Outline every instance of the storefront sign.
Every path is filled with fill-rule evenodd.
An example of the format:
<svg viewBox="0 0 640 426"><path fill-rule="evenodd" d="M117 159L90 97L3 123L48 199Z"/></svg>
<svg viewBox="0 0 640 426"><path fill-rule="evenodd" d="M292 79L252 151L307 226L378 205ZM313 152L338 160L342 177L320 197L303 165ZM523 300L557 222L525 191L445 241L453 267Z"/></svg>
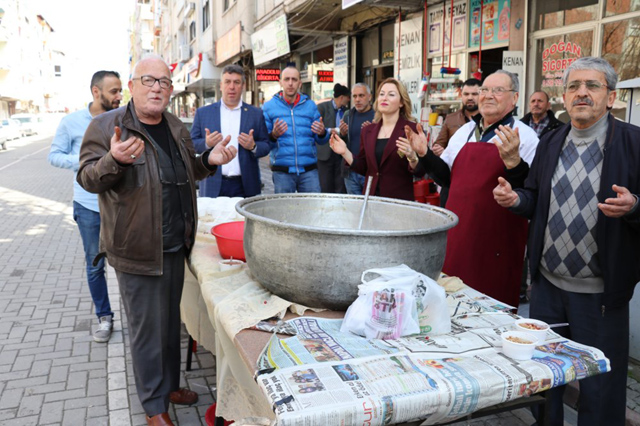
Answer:
<svg viewBox="0 0 640 426"><path fill-rule="evenodd" d="M541 86L544 88L559 87L563 86L562 79L564 71L576 60L582 56L582 48L578 44L570 42L560 41L550 45L548 48L544 49L542 56L542 72L543 78Z"/></svg>
<svg viewBox="0 0 640 426"><path fill-rule="evenodd" d="M318 70L317 73L317 82L320 83L330 83L334 81L334 73L333 71L325 70Z"/></svg>
<svg viewBox="0 0 640 426"><path fill-rule="evenodd" d="M218 65L233 57L241 51L241 25L239 22L234 28L221 37L216 42L216 65Z"/></svg>
<svg viewBox="0 0 640 426"><path fill-rule="evenodd" d="M422 48L423 16L420 14L412 18L402 22L400 34L400 26L396 22L394 30L395 37L394 68L394 75L398 77L404 84L411 99L413 116L418 118L421 105L418 96L420 92L420 83L423 75L422 58Z"/></svg>
<svg viewBox="0 0 640 426"><path fill-rule="evenodd" d="M428 11L429 45L429 54L442 54L444 39L444 51L447 55L450 46L451 22L453 21L453 43L450 50L458 50L466 47L467 7L466 1L458 1L453 4L453 20L452 19L450 2L446 2L441 5L430 7ZM443 18L446 11L446 19Z"/></svg>
<svg viewBox="0 0 640 426"><path fill-rule="evenodd" d="M469 44L470 47L480 47L480 38L482 35L482 48L495 44L501 44L509 41L510 11L510 0L496 0L483 2L481 11L481 0L470 0L471 15ZM480 26L482 23L482 32Z"/></svg>
<svg viewBox="0 0 640 426"><path fill-rule="evenodd" d="M519 98L517 104L519 116L523 116L524 110L523 111L525 97L522 92L524 89L524 51L503 51L502 69L515 74L519 78L520 88Z"/></svg>
<svg viewBox="0 0 640 426"><path fill-rule="evenodd" d="M254 32L251 37L254 60L254 65L258 65L267 62L284 55L290 52L286 15L283 14L258 31Z"/></svg>
<svg viewBox="0 0 640 426"><path fill-rule="evenodd" d="M272 69L258 68L254 71L256 71L256 81L279 81L280 75L280 69Z"/></svg>
<svg viewBox="0 0 640 426"><path fill-rule="evenodd" d="M348 52L349 38L347 36L334 40L334 80L339 83L348 86L349 81L348 68Z"/></svg>

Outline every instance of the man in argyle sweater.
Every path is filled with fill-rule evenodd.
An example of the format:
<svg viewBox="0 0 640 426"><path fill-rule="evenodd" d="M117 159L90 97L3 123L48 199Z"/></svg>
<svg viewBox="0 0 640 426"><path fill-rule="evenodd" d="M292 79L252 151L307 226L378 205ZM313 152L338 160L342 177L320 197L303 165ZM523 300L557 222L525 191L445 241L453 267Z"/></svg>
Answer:
<svg viewBox="0 0 640 426"><path fill-rule="evenodd" d="M530 316L551 323L569 323L568 327L556 329L560 334L580 343L599 348L610 360L611 372L580 381L578 425L625 425L626 383L629 346L629 301L640 278L640 210L637 205L640 183L640 128L617 120L609 112L616 97L617 74L608 62L601 58L585 57L572 63L563 75L565 107L572 122L549 133L541 140L524 188L513 190L503 178L494 190L494 197L499 204L531 220L528 245L532 282ZM563 386L551 390L549 407L552 425L563 425L562 395L565 390Z"/></svg>

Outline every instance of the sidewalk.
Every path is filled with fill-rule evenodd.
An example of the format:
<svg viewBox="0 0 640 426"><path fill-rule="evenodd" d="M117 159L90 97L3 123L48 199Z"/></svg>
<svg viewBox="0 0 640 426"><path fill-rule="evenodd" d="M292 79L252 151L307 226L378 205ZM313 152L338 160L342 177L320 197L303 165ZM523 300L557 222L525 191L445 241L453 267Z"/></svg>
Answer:
<svg viewBox="0 0 640 426"><path fill-rule="evenodd" d="M121 306L113 270L108 271L110 299L116 315L115 330L110 342L103 345L92 341L91 329L96 323L90 295L86 283L83 251L78 230L72 218L72 173L48 165L46 161L50 139L39 140L35 137L32 142L20 144L0 153L0 327L0 426L31 425L90 425L133 426L147 424L137 397L128 350L128 328ZM205 425L204 413L214 400L215 386L215 358L208 352L200 347L193 359L193 370L187 373L183 362L181 383L199 393L200 401L192 407L171 408L171 416L179 426ZM481 419L456 423L478 425L530 425L534 420L524 409ZM629 378L628 407L640 411L640 386L635 379ZM264 193L274 193L267 159L262 159L261 164ZM577 425L575 414L568 410L565 425ZM187 335L182 333L183 361L186 357Z"/></svg>

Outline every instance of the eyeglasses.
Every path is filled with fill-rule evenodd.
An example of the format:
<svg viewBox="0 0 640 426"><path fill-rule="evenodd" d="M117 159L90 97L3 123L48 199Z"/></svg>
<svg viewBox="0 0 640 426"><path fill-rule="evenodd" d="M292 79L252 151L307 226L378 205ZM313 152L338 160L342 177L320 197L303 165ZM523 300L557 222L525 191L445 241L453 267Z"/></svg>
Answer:
<svg viewBox="0 0 640 426"><path fill-rule="evenodd" d="M490 87L479 87L478 91L480 95L485 95L489 93L490 92L495 95L500 96L504 94L506 92L515 92L515 90L510 89L506 89L502 87L488 88Z"/></svg>
<svg viewBox="0 0 640 426"><path fill-rule="evenodd" d="M605 85L598 81L594 80L588 80L584 81L577 80L569 82L565 87L566 92L574 93L579 90L582 85L584 84L586 88L589 92L597 92L606 87L608 90L609 88Z"/></svg>
<svg viewBox="0 0 640 426"><path fill-rule="evenodd" d="M163 78L158 79L152 76L148 75L144 75L138 78L132 78L132 80L140 80L143 86L152 87L157 81L162 89L166 89L170 88L172 84L172 80L163 77Z"/></svg>

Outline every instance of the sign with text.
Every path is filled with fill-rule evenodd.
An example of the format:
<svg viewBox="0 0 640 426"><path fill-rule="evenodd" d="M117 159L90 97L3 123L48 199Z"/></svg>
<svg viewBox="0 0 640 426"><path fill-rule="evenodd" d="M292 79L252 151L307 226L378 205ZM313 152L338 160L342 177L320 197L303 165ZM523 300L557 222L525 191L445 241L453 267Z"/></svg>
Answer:
<svg viewBox="0 0 640 426"><path fill-rule="evenodd" d="M398 23L396 22L394 31L395 37L395 49L394 74L405 86L411 99L412 107L412 113L414 117L419 117L420 107L420 102L418 98L420 91L420 83L423 75L422 62L422 51L423 47L422 43L423 23L422 13L414 17L402 22L400 33Z"/></svg>
<svg viewBox="0 0 640 426"><path fill-rule="evenodd" d="M349 85L348 51L349 39L350 37L347 36L334 40L334 81L335 81L348 87Z"/></svg>
<svg viewBox="0 0 640 426"><path fill-rule="evenodd" d="M326 70L318 70L317 73L317 82L320 83L330 83L334 81L334 71Z"/></svg>
<svg viewBox="0 0 640 426"><path fill-rule="evenodd" d="M509 41L510 11L510 0L489 0L482 2L479 0L470 0L471 18L469 28L469 47L479 47L480 43L480 38L482 35L482 47L504 43Z"/></svg>
<svg viewBox="0 0 640 426"><path fill-rule="evenodd" d="M256 68L256 81L279 81L280 75L280 69L274 69Z"/></svg>
<svg viewBox="0 0 640 426"><path fill-rule="evenodd" d="M259 65L272 60L289 53L290 49L286 16L287 15L283 14L258 31L254 32L251 36L252 47L254 60L254 65Z"/></svg>
<svg viewBox="0 0 640 426"><path fill-rule="evenodd" d="M239 22L234 28L221 37L216 42L216 66L231 58L241 51L241 25Z"/></svg>
<svg viewBox="0 0 640 426"><path fill-rule="evenodd" d="M503 51L502 69L517 75L520 85L520 90L517 104L518 110L518 116L522 117L524 114L524 104L526 96L523 95L524 85L524 51Z"/></svg>
<svg viewBox="0 0 640 426"><path fill-rule="evenodd" d="M444 46L444 54L448 54L450 43L450 34L453 39L451 46L452 51L462 49L466 47L466 38L467 20L466 16L467 10L467 5L466 1L459 1L453 3L453 20L452 17L450 3L446 2L442 5L429 7L427 13L428 17L429 39L429 54L442 54ZM453 32L450 26L453 21ZM446 12L446 19L443 18Z"/></svg>

